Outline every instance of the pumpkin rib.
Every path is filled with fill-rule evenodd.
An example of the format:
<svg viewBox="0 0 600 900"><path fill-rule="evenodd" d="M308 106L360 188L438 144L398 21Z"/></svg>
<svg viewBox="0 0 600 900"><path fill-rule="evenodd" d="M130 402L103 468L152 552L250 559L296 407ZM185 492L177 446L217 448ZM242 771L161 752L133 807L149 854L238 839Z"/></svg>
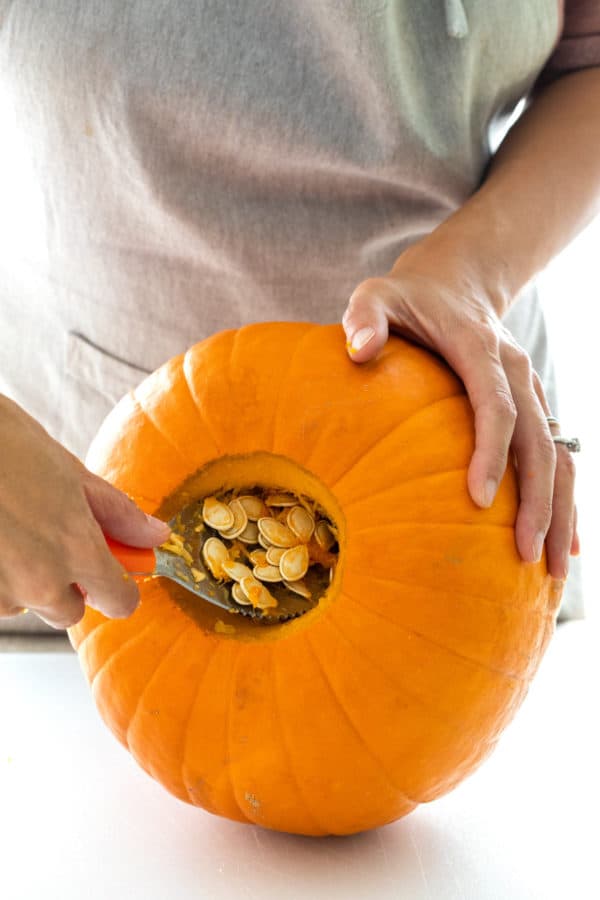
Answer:
<svg viewBox="0 0 600 900"><path fill-rule="evenodd" d="M288 762L288 771L290 775L297 787L297 791L303 802L304 808L313 823L316 823L317 827L323 835L327 835L331 833L331 829L322 822L315 814L306 795L302 789L300 780L296 774L294 768L293 757L286 736L284 718L281 713L282 705L281 697L285 695L285 683L283 686L283 692L280 684L281 680L281 676L278 670L278 659L274 653L272 659L274 707L276 720L279 724L279 731L282 737L281 745L285 756ZM307 645L306 638L302 643Z"/></svg>
<svg viewBox="0 0 600 900"><path fill-rule="evenodd" d="M113 661L119 658L127 647L134 642L141 640L147 630L152 627L154 623L151 619L145 625L141 631L137 632L118 646L116 650L107 657L89 682L93 692L96 680ZM106 624L108 625L113 624L115 620L110 619Z"/></svg>
<svg viewBox="0 0 600 900"><path fill-rule="evenodd" d="M472 750L463 758L460 768L459 782L467 774L477 768L490 753L505 727L504 723L497 726L496 731L483 738L481 742L473 746ZM447 720L440 710L425 703L417 696L401 687L403 693L416 699L421 707L426 710L428 714L432 713L448 732L450 740L456 730L457 724L456 720ZM379 666L377 662L363 651L360 656L383 676L397 691L397 688L387 672ZM327 621L336 629L352 648L357 649L355 645L330 617ZM426 796L422 794L416 802L420 803L427 802ZM447 793L451 788L447 784L442 789L441 794ZM440 796L440 791L436 791L436 796ZM403 796L410 798L404 791Z"/></svg>
<svg viewBox="0 0 600 900"><path fill-rule="evenodd" d="M167 661L183 635L184 636L188 633L189 629L193 627L193 623L184 623L182 629L167 648L163 650L157 665L146 681L143 690L139 696L133 711L129 719L129 723L125 735L125 739L130 750L131 746L129 739L130 732L135 722L143 703L143 700L153 681L163 665Z"/></svg>
<svg viewBox="0 0 600 900"><path fill-rule="evenodd" d="M439 646L436 641L426 635L387 617L362 604L346 592L343 598L362 610L366 610L373 613L376 616L393 625L398 627L408 635L414 635L422 637L434 646ZM487 663L478 661L468 657L463 659L470 660L482 668L490 669ZM520 670L529 673L532 663L529 657ZM508 677L512 677L513 680L526 682L527 679L512 675L510 672L504 672ZM338 619L334 618L333 620L339 629ZM452 648L448 647L448 653L453 653ZM496 670L491 666L491 671L495 672L500 670ZM460 657L458 654L453 654Z"/></svg>
<svg viewBox="0 0 600 900"><path fill-rule="evenodd" d="M487 522L463 522L454 520L450 521L437 522L431 521L408 521L396 520L392 523L385 523L378 525L369 526L358 530L353 530L353 534L357 536L365 534L375 531L380 532L388 528L392 529L398 527L410 529L414 527L433 528L450 528L454 529L458 527L482 530L486 528L514 530L514 526L510 524Z"/></svg>
<svg viewBox="0 0 600 900"><path fill-rule="evenodd" d="M190 380L188 368L191 364L191 358L193 347L191 347L184 355L181 368L186 385L195 407L197 411L197 415L205 429L212 438L215 449L215 454L220 455L225 453L213 430L204 414L204 411L193 391Z"/></svg>
<svg viewBox="0 0 600 900"><path fill-rule="evenodd" d="M232 664L228 668L228 684L223 692L228 701L224 706L225 726L225 747L227 751L227 757L231 759L233 746L231 738L233 710L234 710L235 676L236 663L238 658L238 654L233 654ZM245 821L255 824L253 820L242 807L238 799L233 777L231 766L225 765L230 792L232 798L239 812Z"/></svg>
<svg viewBox="0 0 600 900"><path fill-rule="evenodd" d="M420 801L407 795L393 780L382 762L371 748L353 721L345 706L341 703L333 685L330 677L327 673L324 665L314 647L311 641L307 634L307 642L316 659L326 684L335 700L335 705L340 709L351 728L366 751L376 765L396 794L400 795L409 802L417 806Z"/></svg>
<svg viewBox="0 0 600 900"><path fill-rule="evenodd" d="M244 341L247 335L252 336L248 333L256 330L256 325L252 323L241 327L235 331L234 337L229 355L227 376L230 387L235 397L235 392L236 378L232 377L232 372L235 372L237 368L243 368L244 352ZM270 438L265 440L265 449L269 449L272 444L276 418L274 411L272 414L271 428L265 428L265 434L270 432ZM242 356L242 365L238 367L237 355L240 352ZM262 418L261 424L264 424L264 418Z"/></svg>
<svg viewBox="0 0 600 900"><path fill-rule="evenodd" d="M98 628L100 628L107 624L107 621L101 621L88 628L78 642L77 635L84 629L80 629L77 627L83 624L83 620L82 620L74 626L71 626L68 632L68 635L75 650L78 654L80 649L92 634L96 633Z"/></svg>
<svg viewBox="0 0 600 900"><path fill-rule="evenodd" d="M321 326L315 324L308 326L302 337L298 340L291 355L289 356L287 369L285 375L281 377L280 383L281 385L278 400L273 419L273 425L272 452L276 453L278 444L278 432L281 426L285 427L287 424L285 416L281 416L282 399L284 391L283 389L287 383L291 371L296 360L302 349L304 341L313 334L320 331ZM298 459L302 464L304 464L303 459Z"/></svg>
<svg viewBox="0 0 600 900"><path fill-rule="evenodd" d="M195 720L196 710L208 669L219 652L230 652L226 644L216 644L208 657L204 671L198 682L193 701L190 707L190 713L183 737L183 750L181 771L183 784L191 800L190 791L194 789L187 782L185 775L185 768L188 757L188 746L191 727ZM226 770L230 789L230 795L244 822L254 824L239 805L228 765L223 765ZM229 712L225 729L228 738L229 732ZM213 806L213 811L218 815L224 814ZM231 681L231 667L230 669L230 683Z"/></svg>
<svg viewBox="0 0 600 900"><path fill-rule="evenodd" d="M345 631L341 628L337 619L330 615L327 622L333 626L358 655L379 671L382 676L390 683L395 691L400 691L428 712L433 714L440 722L452 728L454 723L446 717L444 713L436 707L424 701L422 697L412 691L404 685L394 682L389 674L379 663L366 653L365 649L354 643L347 635ZM345 598L354 602L351 597L345 594Z"/></svg>
<svg viewBox="0 0 600 900"><path fill-rule="evenodd" d="M345 470L342 476L335 481L329 484L330 490L340 490L340 485L344 480L353 470L357 465L367 463L369 455L387 440L396 435L397 431L404 427L415 418L430 410L437 405L458 397L463 397L464 393L455 393L438 399L420 407L404 419L396 424L387 432L376 439L373 444L366 447L358 447L359 455L356 461Z"/></svg>
<svg viewBox="0 0 600 900"><path fill-rule="evenodd" d="M184 467L187 467L188 463L187 459L182 454L177 445L171 440L169 436L157 423L149 413L148 409L139 398L135 389L132 393L134 401L154 430L168 446L172 448Z"/></svg>
<svg viewBox="0 0 600 900"><path fill-rule="evenodd" d="M499 675L504 678L519 682L529 682L529 680L521 677L515 676L475 660L471 657L461 654L437 642L423 634L407 627L385 616L379 612L368 607L363 604L344 590L344 595L350 599L360 608L369 612L373 615L411 635L412 635L438 648L450 655L460 659L478 668L483 668L495 675Z"/></svg>
<svg viewBox="0 0 600 900"><path fill-rule="evenodd" d="M273 647L267 647L265 655L261 660L261 666L269 670L265 679L270 688L270 696L266 699L263 694L261 700L268 705L270 701L274 700L272 707L272 720L275 724L274 729L279 735L280 739L277 743L277 748L283 757L285 771L293 785L297 801L302 804L306 815L312 822L314 827L318 830L322 827L312 816L301 790L299 782L293 771L291 756L284 741L283 734L283 728L278 699L276 695L274 659L274 652ZM250 811L245 813L248 819L255 825L264 826L257 806L255 816ZM238 797L239 793L237 783L232 783L235 793L238 806L242 805ZM233 690L237 688L238 674L236 664L235 668ZM228 734L230 749L233 745L231 738L231 727ZM241 656L237 656L237 663L241 662ZM268 779L270 773L265 773ZM235 708L233 703L230 708ZM234 721L231 716L230 722Z"/></svg>
<svg viewBox="0 0 600 900"><path fill-rule="evenodd" d="M215 644L205 660L206 663L202 675L198 680L189 708L190 712L187 718L181 741L180 767L179 772L182 783L188 795L190 801L193 805L197 805L194 800L193 795L193 789L187 780L185 771L186 765L189 736L194 719L194 713L207 671L213 658L219 649L219 645ZM214 806L210 810L206 805L205 807L210 812L218 814Z"/></svg>
<svg viewBox="0 0 600 900"><path fill-rule="evenodd" d="M450 594L454 597L463 598L477 602L483 602L506 609L523 609L522 604L511 603L507 603L479 594L472 594L462 591L450 591L437 588L428 585L426 590L430 593L441 594ZM395 579L387 579L382 576L374 575L369 574L370 581L377 581L385 584L389 583L396 587L404 588L411 590L419 585L413 582L402 581ZM542 609L534 607L528 611L532 614L534 613L548 619L552 618L551 613L547 612L544 614Z"/></svg>
<svg viewBox="0 0 600 900"><path fill-rule="evenodd" d="M392 491L397 487L403 485L435 478L457 472L463 472L468 471L468 466L462 466L443 470L441 469L431 472L421 473L402 480L397 480L392 484L382 489L368 494L368 500L380 497ZM360 503L364 503L367 498L366 495L362 497L356 497L349 501L344 503L344 509L347 510Z"/></svg>

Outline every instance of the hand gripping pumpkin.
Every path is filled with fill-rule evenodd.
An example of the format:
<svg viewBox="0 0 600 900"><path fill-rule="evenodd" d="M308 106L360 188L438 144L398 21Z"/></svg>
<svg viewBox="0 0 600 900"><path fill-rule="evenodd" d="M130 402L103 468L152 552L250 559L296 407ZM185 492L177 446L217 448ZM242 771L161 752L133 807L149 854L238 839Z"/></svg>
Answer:
<svg viewBox="0 0 600 900"><path fill-rule="evenodd" d="M87 466L130 495L145 511L169 520L183 504L223 491L274 490L310 498L335 529L339 541L335 575L312 610L293 620L273 626L210 606L164 578L140 583L141 604L129 619L110 620L91 608L69 634L103 720L144 769L176 797L220 816L281 831L310 835L350 834L389 823L451 790L482 763L521 704L553 632L562 586L548 575L544 555L537 565L520 560L513 535L519 491L511 462L491 509L477 508L467 492L467 470L474 446L473 413L461 382L438 357L393 335L376 359L358 366L347 357L341 326L293 322L256 324L216 334L166 363L121 400L105 420L89 450Z"/></svg>

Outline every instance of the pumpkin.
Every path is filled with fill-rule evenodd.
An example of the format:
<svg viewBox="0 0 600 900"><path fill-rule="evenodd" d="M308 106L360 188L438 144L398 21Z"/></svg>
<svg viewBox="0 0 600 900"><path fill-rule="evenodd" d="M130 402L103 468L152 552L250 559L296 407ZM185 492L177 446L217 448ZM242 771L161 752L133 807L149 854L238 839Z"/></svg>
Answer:
<svg viewBox="0 0 600 900"><path fill-rule="evenodd" d="M562 585L548 575L545 554L538 564L522 562L513 535L519 495L514 465L510 461L492 507L482 510L469 498L466 473L474 447L473 414L462 383L440 357L394 335L375 359L358 366L347 357L341 326L269 321L217 333L164 364L118 403L102 424L85 460L89 468L128 494L146 511L167 520L183 505L219 490L258 485L312 496L339 530L339 557L334 578L314 609L288 622L272 626L210 606L164 578L140 583L141 604L129 618L111 620L89 607L69 635L104 722L145 771L178 798L217 815L279 831L314 836L355 833L389 823L453 789L488 756L525 697L554 629Z"/></svg>

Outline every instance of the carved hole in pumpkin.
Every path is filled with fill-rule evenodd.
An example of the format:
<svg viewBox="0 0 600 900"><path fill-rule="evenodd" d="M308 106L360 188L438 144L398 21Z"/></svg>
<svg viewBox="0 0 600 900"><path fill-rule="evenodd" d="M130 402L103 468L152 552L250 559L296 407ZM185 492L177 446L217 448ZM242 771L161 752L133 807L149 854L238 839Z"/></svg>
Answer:
<svg viewBox="0 0 600 900"><path fill-rule="evenodd" d="M315 558L305 578L311 592L313 608L299 616L280 623L267 625L258 619L232 614L202 601L175 583L166 581L163 586L174 602L203 629L228 637L250 640L272 640L307 626L328 606L337 592L342 573L345 539L345 520L340 504L326 485L314 474L287 457L262 451L214 459L192 474L170 495L164 499L155 514L164 519L172 519L182 508L208 497L229 501L233 498L249 494L258 494L263 498L276 492L288 492L315 511L318 518L331 524L337 540L319 563ZM237 539L224 539L222 533L206 525L202 537L215 536L228 547L239 548L238 561L247 564ZM281 600L288 591L284 584L264 583L275 599ZM329 583L329 568L321 563L330 560L332 555L336 560L333 580ZM311 548L319 556L313 535ZM198 512L202 511L202 502L198 502Z"/></svg>

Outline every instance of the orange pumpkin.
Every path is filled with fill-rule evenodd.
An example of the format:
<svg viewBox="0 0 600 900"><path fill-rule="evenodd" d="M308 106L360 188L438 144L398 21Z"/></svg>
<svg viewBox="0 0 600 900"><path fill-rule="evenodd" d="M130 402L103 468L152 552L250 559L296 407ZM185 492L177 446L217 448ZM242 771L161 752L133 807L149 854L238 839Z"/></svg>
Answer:
<svg viewBox="0 0 600 900"><path fill-rule="evenodd" d="M466 474L474 446L473 413L461 383L440 358L394 335L376 359L358 366L347 357L341 326L293 322L256 324L214 335L162 366L116 406L99 430L87 457L88 467L133 497L144 510L167 520L184 504L220 488L262 484L308 494L321 504L339 530L339 562L333 582L315 609L292 621L270 626L206 605L164 578L140 584L141 604L129 619L110 620L91 608L69 633L103 720L144 769L176 797L224 817L277 830L308 835L350 834L391 822L452 789L487 757L523 700L551 636L560 599L560 585L547 574L545 555L537 565L521 561L513 538L519 491L511 462L491 508L482 510L469 499Z"/></svg>

